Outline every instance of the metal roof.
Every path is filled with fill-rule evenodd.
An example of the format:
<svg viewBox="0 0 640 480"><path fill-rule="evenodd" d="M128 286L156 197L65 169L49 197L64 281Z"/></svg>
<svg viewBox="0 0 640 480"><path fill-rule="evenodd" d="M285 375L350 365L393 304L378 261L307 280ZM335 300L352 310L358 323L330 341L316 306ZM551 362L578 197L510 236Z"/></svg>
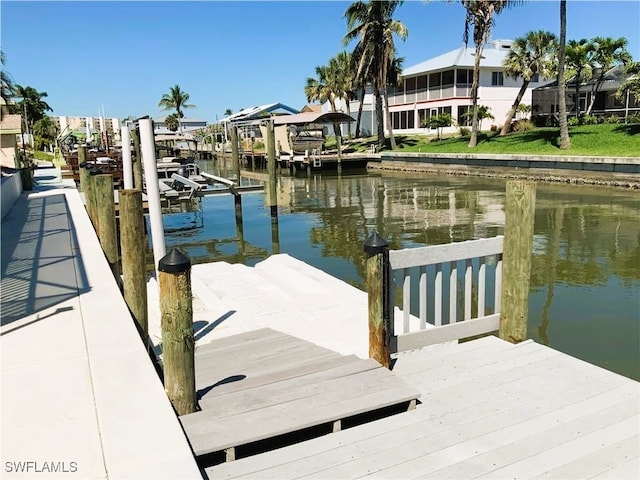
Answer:
<svg viewBox="0 0 640 480"><path fill-rule="evenodd" d="M281 125L319 123L346 123L355 121L352 117L341 112L307 112L284 116L274 118L274 125Z"/></svg>
<svg viewBox="0 0 640 480"><path fill-rule="evenodd" d="M466 47L464 45L459 48L407 68L403 70L402 77L408 77L415 76L429 72L442 70L454 67L464 67L473 68L475 61L475 49L473 45ZM481 67L498 68L502 68L502 63L509 52L512 41L508 40L497 40L484 47L481 62Z"/></svg>

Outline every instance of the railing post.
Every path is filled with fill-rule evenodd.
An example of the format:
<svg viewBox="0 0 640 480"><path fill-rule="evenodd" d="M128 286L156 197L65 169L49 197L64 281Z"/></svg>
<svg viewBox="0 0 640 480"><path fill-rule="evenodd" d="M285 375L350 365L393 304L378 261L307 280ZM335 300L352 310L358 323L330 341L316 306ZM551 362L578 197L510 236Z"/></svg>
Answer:
<svg viewBox="0 0 640 480"><path fill-rule="evenodd" d="M521 181L508 181L506 187L505 214L502 284L499 337L515 344L526 339L527 333L528 299L530 282L535 206L535 182Z"/></svg>
<svg viewBox="0 0 640 480"><path fill-rule="evenodd" d="M190 259L174 248L158 262L158 277L161 317L164 380L165 390L178 415L185 415L196 411L195 370L194 350L195 342L193 327L193 312L191 290L191 266Z"/></svg>
<svg viewBox="0 0 640 480"><path fill-rule="evenodd" d="M142 201L142 190L119 190L120 234L120 238L122 257L122 265L124 298L137 323L141 335L146 345L148 334L147 297L145 255L141 252L145 252L144 215Z"/></svg>
<svg viewBox="0 0 640 480"><path fill-rule="evenodd" d="M366 267L366 284L368 295L369 353L369 357L374 359L386 368L390 367L390 336L392 329L390 316L389 267L389 253L388 242L375 231L364 243L364 250L367 254Z"/></svg>

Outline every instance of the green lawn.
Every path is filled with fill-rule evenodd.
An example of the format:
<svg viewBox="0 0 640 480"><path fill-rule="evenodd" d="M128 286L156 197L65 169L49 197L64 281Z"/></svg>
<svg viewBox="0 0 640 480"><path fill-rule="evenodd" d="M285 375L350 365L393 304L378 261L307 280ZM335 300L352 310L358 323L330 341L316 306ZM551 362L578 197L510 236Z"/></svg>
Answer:
<svg viewBox="0 0 640 480"><path fill-rule="evenodd" d="M468 137L447 138L439 141L432 137L416 135L396 135L396 141L398 145L397 152L452 153L485 153L508 154L561 155L597 156L623 156L640 157L640 124L602 124L570 127L571 149L566 151L559 150L559 128L538 128L520 133L514 133L501 137L494 133L484 132L480 134L477 148L468 148ZM369 144L375 143L374 137L350 143L351 151L366 151Z"/></svg>

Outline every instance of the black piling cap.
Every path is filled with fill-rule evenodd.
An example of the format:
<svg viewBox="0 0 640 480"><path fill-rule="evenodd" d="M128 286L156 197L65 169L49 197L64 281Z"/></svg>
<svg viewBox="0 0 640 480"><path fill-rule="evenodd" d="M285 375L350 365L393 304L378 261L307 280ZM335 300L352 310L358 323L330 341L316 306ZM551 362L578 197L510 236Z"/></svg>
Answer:
<svg viewBox="0 0 640 480"><path fill-rule="evenodd" d="M84 162L79 163L79 167L82 168L86 168L88 164L86 161L82 161Z"/></svg>
<svg viewBox="0 0 640 480"><path fill-rule="evenodd" d="M183 273L190 269L191 265L190 259L176 248L173 248L170 252L160 259L158 266L158 271L169 273Z"/></svg>
<svg viewBox="0 0 640 480"><path fill-rule="evenodd" d="M373 232L367 239L364 244L364 250L367 254L374 255L381 253L388 248L388 242L376 232Z"/></svg>
<svg viewBox="0 0 640 480"><path fill-rule="evenodd" d="M89 169L89 173L91 177L92 176L99 175L103 173L102 170L96 167L93 167Z"/></svg>

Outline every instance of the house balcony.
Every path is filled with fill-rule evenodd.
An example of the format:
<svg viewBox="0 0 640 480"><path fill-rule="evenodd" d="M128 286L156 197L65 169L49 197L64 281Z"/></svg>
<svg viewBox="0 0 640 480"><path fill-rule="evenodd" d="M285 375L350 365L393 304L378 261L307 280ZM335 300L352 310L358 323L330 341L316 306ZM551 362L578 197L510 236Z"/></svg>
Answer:
<svg viewBox="0 0 640 480"><path fill-rule="evenodd" d="M396 105L431 101L438 100L445 98L459 98L471 96L471 84L460 84L450 85L438 86L415 90L396 92L388 94L390 106Z"/></svg>

